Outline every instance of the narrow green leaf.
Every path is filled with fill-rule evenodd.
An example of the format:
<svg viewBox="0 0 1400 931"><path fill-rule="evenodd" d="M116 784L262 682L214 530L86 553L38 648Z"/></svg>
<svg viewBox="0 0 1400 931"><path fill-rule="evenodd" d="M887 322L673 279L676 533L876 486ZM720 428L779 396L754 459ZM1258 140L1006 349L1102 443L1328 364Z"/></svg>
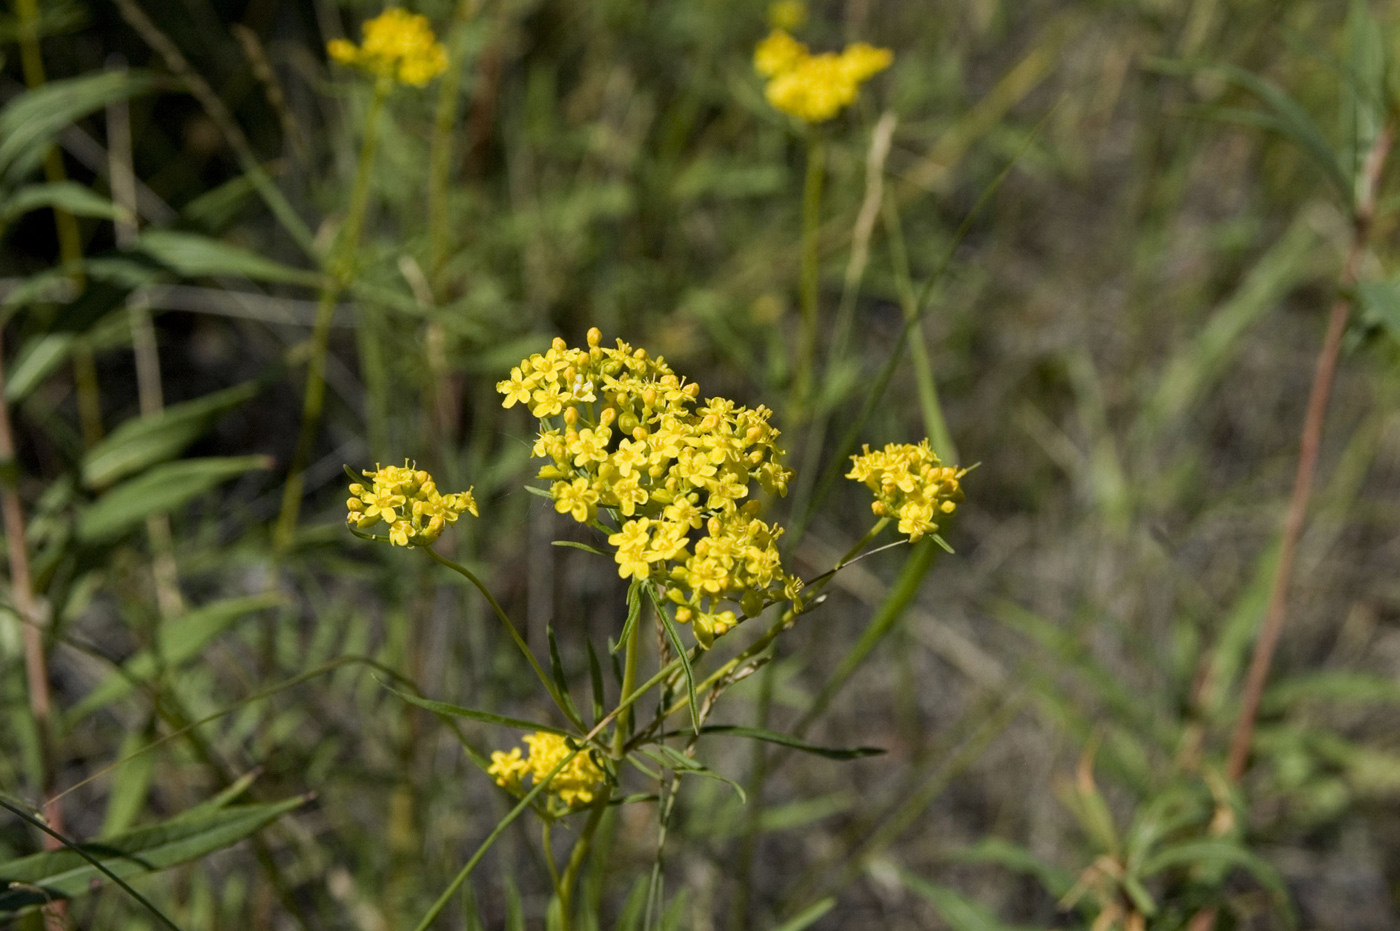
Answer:
<svg viewBox="0 0 1400 931"><path fill-rule="evenodd" d="M222 808L198 817L170 821L81 845L81 849L106 867L111 873L123 879L160 870L205 856L246 838L285 813L305 803L305 796L280 802ZM101 886L103 874L74 850L65 849L37 854L0 864L0 916L52 900L77 897Z"/></svg>
<svg viewBox="0 0 1400 931"><path fill-rule="evenodd" d="M607 556L610 555L595 547L579 542L573 541L557 540L552 542L553 546L573 548L601 556Z"/></svg>
<svg viewBox="0 0 1400 931"><path fill-rule="evenodd" d="M74 335L65 331L45 334L25 343L18 358L7 375L4 388L5 398L13 404L23 399L39 384L68 358L74 343Z"/></svg>
<svg viewBox="0 0 1400 931"><path fill-rule="evenodd" d="M529 731L537 731L568 736L569 732L560 728L523 719L503 716L424 698L393 688L380 680L382 686L388 691L411 704L421 707L438 714L475 720L494 725Z"/></svg>
<svg viewBox="0 0 1400 931"><path fill-rule="evenodd" d="M252 470L271 468L271 461L265 456L213 457L178 461L159 465L111 489L82 511L77 522L77 535L80 541L91 544L108 542L135 528L151 515L170 512L228 480Z"/></svg>
<svg viewBox="0 0 1400 931"><path fill-rule="evenodd" d="M122 69L90 73L78 77L48 81L44 85L20 93L0 109L0 177L11 184L36 169L63 129L73 122L105 107L110 103L142 94L155 87L158 79L149 72Z"/></svg>
<svg viewBox="0 0 1400 931"><path fill-rule="evenodd" d="M1400 343L1400 279L1393 279L1365 282L1357 286L1356 291L1363 318L1368 323L1383 328L1390 337Z"/></svg>
<svg viewBox="0 0 1400 931"><path fill-rule="evenodd" d="M629 586L627 597L627 613L623 628L617 641L611 651L616 654L628 640L633 625L638 622L641 606L642 587L645 583L633 577Z"/></svg>
<svg viewBox="0 0 1400 931"><path fill-rule="evenodd" d="M260 595L231 599L215 603L162 623L157 632L158 650L141 650L127 660L119 670L111 673L69 711L64 720L70 728L93 712L125 696L135 689L152 680L164 670L174 670L201 654L209 643L241 620L255 613L284 603L283 597L276 593L265 593Z"/></svg>
<svg viewBox="0 0 1400 931"><path fill-rule="evenodd" d="M687 650L681 640L674 621L664 607L652 586L646 585L647 592L651 599L655 610L660 619L674 651L681 662L683 675L686 683L689 709L693 733L699 734L701 728L699 717L698 704L693 671Z"/></svg>
<svg viewBox="0 0 1400 931"><path fill-rule="evenodd" d="M738 782L710 768L670 746L663 744L656 744L636 751L658 763L671 769L679 774L693 774L719 781L731 787L736 793L741 803L746 803L746 792Z"/></svg>
<svg viewBox="0 0 1400 931"><path fill-rule="evenodd" d="M1156 59L1148 65L1161 73L1182 75L1204 70L1217 72L1231 83L1251 93L1269 107L1277 121L1276 130L1297 145L1316 162L1326 176L1350 202L1351 195L1350 181L1339 160L1325 136L1306 110L1281 88L1251 71L1232 65L1218 63Z"/></svg>
<svg viewBox="0 0 1400 931"><path fill-rule="evenodd" d="M137 418L124 422L87 453L82 464L82 479L88 488L100 488L153 464L176 456L208 429L218 417L251 399L258 391L257 383L248 382L193 400L171 405L155 416Z"/></svg>
<svg viewBox="0 0 1400 931"><path fill-rule="evenodd" d="M843 748L829 748L810 744L789 735L754 727L723 725L705 725L700 730L700 734L717 734L756 739L780 745L833 760L849 760L885 754L886 749L871 747Z"/></svg>
<svg viewBox="0 0 1400 931"><path fill-rule="evenodd" d="M804 909L796 915L774 928L773 931L803 931L814 923L832 909L836 903L835 897L827 897L816 902Z"/></svg>
<svg viewBox="0 0 1400 931"><path fill-rule="evenodd" d="M120 215L111 200L98 194L87 187L72 181L48 183L27 185L18 189L0 205L0 227L7 225L26 213L41 209L61 209L73 215L113 220Z"/></svg>
<svg viewBox="0 0 1400 931"><path fill-rule="evenodd" d="M1251 874L1269 893L1279 914L1283 916L1289 927L1295 927L1297 921L1283 879L1276 869L1267 861L1236 843L1223 840L1200 840L1185 842L1162 850L1143 863L1140 873L1145 879L1169 869L1194 867L1241 868Z"/></svg>
<svg viewBox="0 0 1400 931"><path fill-rule="evenodd" d="M284 265L221 241L193 233L153 228L142 235L138 243L140 251L166 266L179 276L188 278L223 276L235 276L261 281L302 285L313 288L321 286L321 277L317 273Z"/></svg>
<svg viewBox="0 0 1400 931"><path fill-rule="evenodd" d="M1025 848L1001 839L988 837L969 847L948 853L948 859L959 862L996 864L1010 870L1035 877L1048 892L1057 899L1061 898L1073 887L1074 879L1071 874L1039 858Z"/></svg>
<svg viewBox="0 0 1400 931"><path fill-rule="evenodd" d="M593 722L599 721L603 716L605 705L605 695L602 669L596 652L592 646L590 639L585 638L588 655L593 707Z"/></svg>
<svg viewBox="0 0 1400 931"><path fill-rule="evenodd" d="M563 667L552 623L547 626L547 638L549 653L551 676L559 697L567 709L570 718L574 720L582 720L569 691L568 683L564 673Z"/></svg>
<svg viewBox="0 0 1400 931"><path fill-rule="evenodd" d="M948 887L932 883L904 870L898 870L897 875L904 886L917 894L930 904L953 931L1021 931L1016 926L1003 922L987 907Z"/></svg>

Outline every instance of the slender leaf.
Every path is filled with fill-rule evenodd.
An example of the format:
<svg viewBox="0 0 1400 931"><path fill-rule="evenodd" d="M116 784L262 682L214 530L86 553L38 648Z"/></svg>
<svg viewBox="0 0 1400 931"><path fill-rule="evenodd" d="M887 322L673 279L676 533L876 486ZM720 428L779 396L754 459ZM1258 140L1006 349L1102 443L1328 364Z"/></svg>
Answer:
<svg viewBox="0 0 1400 931"><path fill-rule="evenodd" d="M380 681L382 686L388 691L409 703L441 715L475 720L490 724L523 730L544 732L561 735L569 735L568 731L549 725L522 719L499 715L420 697L398 690Z"/></svg>
<svg viewBox="0 0 1400 931"><path fill-rule="evenodd" d="M88 488L100 488L153 464L174 457L200 436L218 417L252 398L258 391L256 383L248 382L197 399L169 406L157 415L127 420L89 451L82 464L82 481Z"/></svg>
<svg viewBox="0 0 1400 931"><path fill-rule="evenodd" d="M226 481L252 470L271 468L271 462L264 455L238 457L213 457L178 461L159 465L115 487L103 495L81 513L77 525L78 539L86 543L101 543L110 541L135 528L149 516L174 510Z"/></svg>
<svg viewBox="0 0 1400 931"><path fill-rule="evenodd" d="M69 181L28 185L20 188L0 204L0 228L27 213L39 209L60 209L74 215L112 220L117 218L119 212L111 200L100 195L83 185Z"/></svg>
<svg viewBox="0 0 1400 931"><path fill-rule="evenodd" d="M688 653L681 640L673 620L665 609L652 586L646 585L647 591L653 603L654 608L661 621L668 638L682 665L682 670L687 689L688 703L693 732L698 734L701 728L693 671Z"/></svg>
<svg viewBox="0 0 1400 931"><path fill-rule="evenodd" d="M793 736L754 727L723 725L707 725L700 728L700 734L718 734L755 739L780 745L833 760L849 760L885 754L886 749L873 747L841 748L822 747L805 742Z"/></svg>
<svg viewBox="0 0 1400 931"><path fill-rule="evenodd" d="M36 169L62 130L70 124L114 102L142 94L156 86L157 80L152 73L125 69L91 73L77 77L50 81L41 86L21 93L0 109L0 178L11 184Z"/></svg>
<svg viewBox="0 0 1400 931"><path fill-rule="evenodd" d="M904 886L917 894L930 904L953 931L1021 931L1018 927L1001 921L989 908L948 887L932 883L903 870L898 870L896 874Z"/></svg>
<svg viewBox="0 0 1400 931"><path fill-rule="evenodd" d="M231 599L215 603L162 623L157 632L158 648L142 650L124 662L120 670L112 672L85 697L73 707L65 719L70 728L93 712L125 696L135 689L157 677L164 670L173 670L201 654L210 642L240 621L255 613L284 603L283 597L276 593L265 593L260 595Z"/></svg>
<svg viewBox="0 0 1400 931"><path fill-rule="evenodd" d="M585 638L588 656L593 708L593 721L598 721L603 717L605 704L605 695L602 669L597 655L589 639Z"/></svg>
<svg viewBox="0 0 1400 931"><path fill-rule="evenodd" d="M773 931L802 931L810 926L832 909L836 903L835 897L826 897L816 902L804 909L796 915L774 928Z"/></svg>
<svg viewBox="0 0 1400 931"><path fill-rule="evenodd" d="M568 682L565 675L552 623L547 625L547 638L549 653L551 676L559 697L565 706L570 718L574 720L582 720L569 691Z"/></svg>
<svg viewBox="0 0 1400 931"><path fill-rule="evenodd" d="M227 807L205 812L197 817L185 817L81 845L80 849L121 879L157 871L208 855L248 837L283 814L307 802L305 796L280 802ZM104 874L74 849L60 849L0 864L0 916L52 900L76 897L100 887Z"/></svg>
<svg viewBox="0 0 1400 931"><path fill-rule="evenodd" d="M245 250L199 234L171 230L153 229L141 235L138 246L141 251L183 277L237 276L254 280L319 287L321 279L317 273L286 266Z"/></svg>

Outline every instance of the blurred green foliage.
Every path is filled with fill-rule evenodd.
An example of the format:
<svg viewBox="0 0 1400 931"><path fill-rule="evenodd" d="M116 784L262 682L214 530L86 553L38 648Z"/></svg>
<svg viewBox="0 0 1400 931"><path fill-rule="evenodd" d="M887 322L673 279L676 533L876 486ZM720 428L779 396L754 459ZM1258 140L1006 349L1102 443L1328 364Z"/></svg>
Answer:
<svg viewBox="0 0 1400 931"><path fill-rule="evenodd" d="M1354 231L1367 153L1395 115L1397 28L1390 5L1240 0L817 2L802 37L820 49L859 39L894 49L896 62L829 131L819 247L824 343L811 410L780 409L794 381L804 158L803 136L766 104L749 55L768 27L756 0L424 0L453 64L428 90L397 89L385 103L363 239L330 323L328 391L294 546L274 550L272 528L297 433L311 327L355 173L371 86L325 60L325 41L355 35L375 4L138 0L18 3L0 18L0 301L15 452L0 478L19 495L56 712L46 725L31 714L21 601L11 585L0 614L0 862L0 913L65 893L75 927L180 928L410 928L511 803L472 763L508 741L487 721L445 721L384 687L534 720L547 714L475 592L403 553L360 545L342 530L342 465L413 457L446 487L475 486L485 519L451 531L452 557L486 577L540 655L556 630L561 677L579 683L590 651L618 638L627 590L606 560L548 541L574 532L524 492L533 423L500 407L493 385L523 356L594 326L661 354L712 393L774 406L806 485L789 502L791 560L809 578L834 564L870 523L863 497L820 481L855 423L872 444L926 434L933 402L970 473L950 556L888 554L851 566L760 673L737 685L726 723L802 734L821 746L883 746L887 756L839 762L717 742L719 780L686 778L658 859L655 804L627 804L602 827L609 868L584 874L581 906L602 927L643 928L651 874L667 878L663 928L950 928L1187 926L1202 907L1218 909L1218 928L1376 929L1400 922L1399 590L1394 569L1400 519L1400 317L1392 172L1384 173L1350 298L1355 301L1283 635L1243 781L1220 777L1271 581L1312 364ZM543 927L549 881L534 836L515 825L443 915L439 927ZM61 789L66 834L149 900L90 885L98 866L77 852L39 853L42 831L21 816ZM894 116L883 164L868 170L881 115ZM142 878L114 848L163 871Z"/></svg>

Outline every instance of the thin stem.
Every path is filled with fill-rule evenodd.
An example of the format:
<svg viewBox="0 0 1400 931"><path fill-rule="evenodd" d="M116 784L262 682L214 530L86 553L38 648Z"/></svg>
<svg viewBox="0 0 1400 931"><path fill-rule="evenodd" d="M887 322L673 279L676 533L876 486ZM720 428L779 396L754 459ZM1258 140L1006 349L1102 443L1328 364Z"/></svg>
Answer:
<svg viewBox="0 0 1400 931"><path fill-rule="evenodd" d="M793 410L795 415L805 416L811 404L812 377L816 361L819 293L819 234L825 155L825 144L819 130L809 129L807 161L803 193L803 219L801 249L799 341L794 378Z"/></svg>
<svg viewBox="0 0 1400 931"><path fill-rule="evenodd" d="M377 82L365 124L365 129L345 225L327 263L329 272L319 298L313 329L300 432L284 488L281 512L275 534L275 545L280 551L289 547L295 532L304 490L304 473L310 458L324 402L325 388L325 367L331 324L338 299L350 282L369 198L379 119L384 101L392 85L390 79L382 78Z"/></svg>
<svg viewBox="0 0 1400 931"><path fill-rule="evenodd" d="M569 753L541 780L534 784L530 790L485 839L454 879L430 908L413 931L425 931L440 914L486 852L513 821L528 808L538 794L595 738L634 703L680 668L680 659L668 664L636 690L622 697L618 706L601 719L581 740L578 747Z"/></svg>
<svg viewBox="0 0 1400 931"><path fill-rule="evenodd" d="M547 868L556 896L563 897L560 875L554 859L552 843L552 829L553 823L550 818L541 819L542 844ZM565 919L563 931L567 931L568 923Z"/></svg>
<svg viewBox="0 0 1400 931"><path fill-rule="evenodd" d="M52 701L44 637L46 626L33 590L23 509L18 492L18 467L15 461L15 446L7 401L0 391L0 464L6 472L0 476L0 500L9 565L11 597L21 623L29 709L37 732L40 754L40 787L43 798L42 809L44 819L57 835L65 832L63 812L56 798L50 798L56 773ZM62 845L55 838L46 834L44 840L45 849L55 849ZM0 384L4 384L3 347L0 343Z"/></svg>
<svg viewBox="0 0 1400 931"><path fill-rule="evenodd" d="M561 880L556 883L556 892L560 903L561 931L571 931L573 914L573 895L579 874L591 848L594 837L611 800L612 786L607 786L602 790L592 806L583 830L572 850Z"/></svg>
<svg viewBox="0 0 1400 931"><path fill-rule="evenodd" d="M930 358L924 336L922 320L918 310L917 297L910 273L909 261L898 210L894 198L886 197L882 212L903 315L911 327L908 346L926 431L935 452L945 463L957 462L957 452L950 435L938 396Z"/></svg>
<svg viewBox="0 0 1400 931"><path fill-rule="evenodd" d="M506 628L513 641L528 661L551 698L572 725L582 731L586 729L586 725L570 709L556 688L552 680L539 663L513 623L498 602L477 576L465 567L441 555L429 546L422 548L437 562L461 575L474 585L487 601L497 617Z"/></svg>
<svg viewBox="0 0 1400 931"><path fill-rule="evenodd" d="M1236 783L1245 771L1261 697L1284 621L1297 546L1307 513L1331 388L1335 378L1342 341L1351 311L1351 295L1369 236L1382 172L1394 140L1394 126L1388 122L1381 130L1367 156L1363 170L1350 247L1340 278L1340 293L1332 307L1326 334L1316 365L1302 429L1297 470L1283 530L1278 568L1272 585L1268 607L1255 647L1243 691L1240 715L1231 741L1226 776Z"/></svg>

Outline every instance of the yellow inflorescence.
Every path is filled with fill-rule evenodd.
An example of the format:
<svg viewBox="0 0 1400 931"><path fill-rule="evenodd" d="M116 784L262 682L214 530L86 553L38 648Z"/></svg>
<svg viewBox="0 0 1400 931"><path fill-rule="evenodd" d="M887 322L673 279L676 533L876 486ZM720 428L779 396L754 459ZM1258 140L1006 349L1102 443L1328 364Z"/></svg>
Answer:
<svg viewBox="0 0 1400 931"><path fill-rule="evenodd" d="M351 498L347 502L347 522L362 531L367 531L381 522L389 526L389 538L395 546L429 545L439 537L447 524L455 523L463 511L478 517L478 509L471 490L444 495L439 492L429 473L417 469L406 459L404 467L390 466L362 472L371 481L369 485L358 483L350 485Z"/></svg>
<svg viewBox="0 0 1400 931"><path fill-rule="evenodd" d="M551 481L556 510L586 524L596 521L600 507L613 511L619 525L609 536L621 578L651 579L665 587L680 622L692 624L697 641L707 647L742 618L756 615L774 601L797 601L801 581L782 570L776 543L782 529L759 520L760 503L751 499L755 484L768 493L785 494L791 471L780 464L779 432L769 424L770 409L748 409L721 397L699 402L699 387L680 378L663 361L618 340L616 348L602 348L599 330L589 330L587 348L573 349L557 338L549 352L529 357L498 385L506 408L522 402L543 423L533 454L550 461L538 474Z"/></svg>
<svg viewBox="0 0 1400 931"><path fill-rule="evenodd" d="M530 748L523 758L519 746L508 752L496 751L491 754L491 764L487 771L500 786L518 796L527 791L523 781L528 777L535 782L541 781L573 751L564 738L556 734L538 732L524 736L523 741ZM555 816L565 814L570 810L591 804L605 784L606 775L586 750L577 754L549 783L544 792L550 797L545 808Z"/></svg>
<svg viewBox="0 0 1400 931"><path fill-rule="evenodd" d="M942 465L926 439L919 444L889 444L882 450L872 452L866 444L861 455L852 456L853 468L847 477L864 483L876 494L876 500L872 505L873 512L879 517L898 517L898 532L908 534L911 542L917 541L927 534L936 533L939 527L937 520L951 515L963 498L960 481L967 470Z"/></svg>
<svg viewBox="0 0 1400 931"><path fill-rule="evenodd" d="M445 49L436 39L426 17L395 8L390 8L363 25L364 42L359 46L342 39L332 40L327 47L330 57L336 61L403 84L422 87L446 69L448 63Z"/></svg>
<svg viewBox="0 0 1400 931"><path fill-rule="evenodd" d="M774 107L806 122L813 123L829 120L856 99L860 85L893 63L893 53L887 49L877 48L865 43L854 43L840 53L811 54L807 46L794 38L782 28L775 28L755 49L754 68L769 80L764 95Z"/></svg>

